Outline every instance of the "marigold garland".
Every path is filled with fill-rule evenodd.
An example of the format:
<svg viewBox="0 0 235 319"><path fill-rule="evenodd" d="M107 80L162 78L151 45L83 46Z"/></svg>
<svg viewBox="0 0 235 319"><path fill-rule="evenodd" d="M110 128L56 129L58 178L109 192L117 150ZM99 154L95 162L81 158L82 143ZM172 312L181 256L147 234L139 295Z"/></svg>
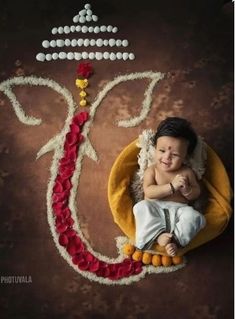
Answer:
<svg viewBox="0 0 235 319"><path fill-rule="evenodd" d="M90 62L83 62L79 64L77 68L77 73L79 77L80 78L76 79L75 83L78 88L82 90L81 91L79 94L81 98L80 102L79 103L81 107L87 106L88 103L86 98L87 94L85 90L88 86L89 84L88 79L93 73L93 68Z"/></svg>

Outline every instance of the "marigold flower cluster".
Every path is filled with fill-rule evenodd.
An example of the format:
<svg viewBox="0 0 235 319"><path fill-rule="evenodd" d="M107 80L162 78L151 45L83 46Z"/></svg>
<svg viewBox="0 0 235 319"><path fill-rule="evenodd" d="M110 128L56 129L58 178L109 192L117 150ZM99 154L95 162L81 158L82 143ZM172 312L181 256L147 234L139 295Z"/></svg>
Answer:
<svg viewBox="0 0 235 319"><path fill-rule="evenodd" d="M76 79L75 83L77 87L81 90L79 94L80 96L80 101L79 103L81 107L83 107L87 106L88 103L87 98L87 93L85 90L88 86L89 84L88 79L93 73L93 68L90 62L83 62L78 65L77 72L79 78Z"/></svg>

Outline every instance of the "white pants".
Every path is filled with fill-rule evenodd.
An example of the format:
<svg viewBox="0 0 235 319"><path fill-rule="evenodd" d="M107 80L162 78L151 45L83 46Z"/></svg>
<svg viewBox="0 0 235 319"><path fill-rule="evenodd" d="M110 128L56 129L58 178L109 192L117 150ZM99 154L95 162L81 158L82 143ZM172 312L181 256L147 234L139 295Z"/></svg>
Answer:
<svg viewBox="0 0 235 319"><path fill-rule="evenodd" d="M136 233L135 244L138 249L149 249L157 237L164 232L172 233L176 241L182 247L186 246L199 231L206 226L206 221L204 216L190 206L186 204L168 201L154 200L143 200L134 205L133 210L135 218L136 228Z"/></svg>

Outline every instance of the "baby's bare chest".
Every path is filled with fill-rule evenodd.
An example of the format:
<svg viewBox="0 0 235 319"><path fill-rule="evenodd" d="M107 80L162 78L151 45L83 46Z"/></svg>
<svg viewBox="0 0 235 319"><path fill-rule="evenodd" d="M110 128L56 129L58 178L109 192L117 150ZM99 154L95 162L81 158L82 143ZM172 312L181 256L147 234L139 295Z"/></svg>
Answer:
<svg viewBox="0 0 235 319"><path fill-rule="evenodd" d="M179 174L186 175L184 171L185 170L181 170L172 172L161 172L159 169L158 171L155 167L154 172L156 184L160 185L165 184L167 184L171 182L177 174Z"/></svg>
<svg viewBox="0 0 235 319"><path fill-rule="evenodd" d="M175 175L173 174L163 174L155 169L155 178L156 184L160 185L169 183L170 182L171 182Z"/></svg>

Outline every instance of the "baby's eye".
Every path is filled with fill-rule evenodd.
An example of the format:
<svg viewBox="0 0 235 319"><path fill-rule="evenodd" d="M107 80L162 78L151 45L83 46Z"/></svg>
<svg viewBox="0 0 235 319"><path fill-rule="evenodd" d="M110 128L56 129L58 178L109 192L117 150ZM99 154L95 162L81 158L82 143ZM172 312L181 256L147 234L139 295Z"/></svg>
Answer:
<svg viewBox="0 0 235 319"><path fill-rule="evenodd" d="M163 153L165 152L165 150L161 149L158 150Z"/></svg>
<svg viewBox="0 0 235 319"><path fill-rule="evenodd" d="M173 154L174 157L179 157L179 154Z"/></svg>

